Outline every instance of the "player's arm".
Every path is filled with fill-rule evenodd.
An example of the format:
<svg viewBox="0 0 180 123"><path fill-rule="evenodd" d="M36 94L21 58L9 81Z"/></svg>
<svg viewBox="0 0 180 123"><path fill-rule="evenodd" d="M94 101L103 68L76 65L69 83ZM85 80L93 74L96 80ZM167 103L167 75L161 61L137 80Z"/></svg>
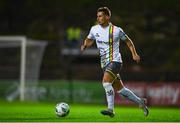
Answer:
<svg viewBox="0 0 180 123"><path fill-rule="evenodd" d="M126 39L127 37L126 42L126 43L131 52L133 59L134 60L138 63L140 61L140 57L137 53L134 45L131 39L126 35Z"/></svg>
<svg viewBox="0 0 180 123"><path fill-rule="evenodd" d="M83 51L88 47L90 47L93 43L94 41L91 39L86 38L84 42L81 46L81 51Z"/></svg>

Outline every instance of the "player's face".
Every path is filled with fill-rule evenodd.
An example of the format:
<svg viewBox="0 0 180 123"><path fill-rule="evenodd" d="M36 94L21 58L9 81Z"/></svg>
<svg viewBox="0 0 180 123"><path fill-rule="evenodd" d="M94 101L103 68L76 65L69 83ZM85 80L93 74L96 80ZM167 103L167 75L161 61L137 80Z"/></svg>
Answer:
<svg viewBox="0 0 180 123"><path fill-rule="evenodd" d="M106 15L102 12L98 12L97 15L97 20L100 25L103 25L109 22L109 16Z"/></svg>

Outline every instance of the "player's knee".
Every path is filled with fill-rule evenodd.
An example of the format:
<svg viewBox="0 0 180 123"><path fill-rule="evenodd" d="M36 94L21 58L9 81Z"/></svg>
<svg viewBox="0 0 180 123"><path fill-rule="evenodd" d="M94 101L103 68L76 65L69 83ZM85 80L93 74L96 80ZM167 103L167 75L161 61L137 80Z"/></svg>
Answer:
<svg viewBox="0 0 180 123"><path fill-rule="evenodd" d="M114 78L113 78L107 73L105 73L103 78L103 82L107 82L112 83L112 82Z"/></svg>

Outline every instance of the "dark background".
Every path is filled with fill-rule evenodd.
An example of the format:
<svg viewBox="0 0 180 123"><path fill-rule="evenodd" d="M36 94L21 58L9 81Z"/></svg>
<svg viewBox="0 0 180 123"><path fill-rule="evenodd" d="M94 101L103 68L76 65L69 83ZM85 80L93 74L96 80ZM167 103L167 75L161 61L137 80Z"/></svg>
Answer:
<svg viewBox="0 0 180 123"><path fill-rule="evenodd" d="M82 38L77 45L77 49L87 35L91 26L95 24L96 18L96 10L102 6L106 6L111 10L112 14L111 20L114 25L120 26L133 41L139 54L142 59L141 63L137 64L132 60L130 52L126 47L125 43L121 43L120 51L121 50L124 63L122 71L122 76L123 80L128 81L132 80L135 81L180 81L180 16L180 0L105 0L107 1L99 0L75 0L77 1L69 0L64 1L58 0L0 0L0 35L24 35L29 38L48 41L48 45L46 48L41 68L40 79L66 79L70 76L74 79L101 80L101 71L99 63L99 58L96 56L72 56L69 63L69 58L62 56L61 51L65 46L61 44L66 40L66 29L71 26L76 26L80 27L83 33Z"/></svg>

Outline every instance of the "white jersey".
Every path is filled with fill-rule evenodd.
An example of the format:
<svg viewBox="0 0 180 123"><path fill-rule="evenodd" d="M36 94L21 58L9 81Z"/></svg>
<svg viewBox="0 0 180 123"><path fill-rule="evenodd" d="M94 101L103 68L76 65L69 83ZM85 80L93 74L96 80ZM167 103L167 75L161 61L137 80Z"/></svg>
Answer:
<svg viewBox="0 0 180 123"><path fill-rule="evenodd" d="M106 28L105 26L105 28L100 25L96 25L92 27L91 28L91 29L88 36L86 37L89 39L95 40L96 42L97 48L99 49L101 62L101 66L102 68L106 66L106 65L112 61L118 62L122 63L122 60L121 55L119 51L119 41L122 40L126 40L127 38L126 34L123 31L120 27L115 26L110 23Z"/></svg>

